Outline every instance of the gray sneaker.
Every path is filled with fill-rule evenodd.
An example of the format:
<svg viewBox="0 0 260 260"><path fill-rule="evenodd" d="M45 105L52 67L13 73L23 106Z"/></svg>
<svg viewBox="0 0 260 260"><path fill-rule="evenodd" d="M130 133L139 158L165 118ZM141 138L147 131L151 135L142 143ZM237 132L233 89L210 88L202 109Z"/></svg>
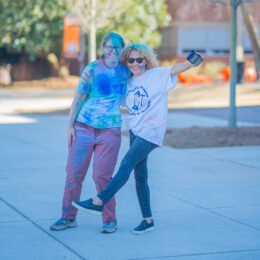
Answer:
<svg viewBox="0 0 260 260"><path fill-rule="evenodd" d="M101 233L112 233L116 232L117 228L118 228L117 223L117 221L112 221L114 222L109 222L103 223L103 225L101 229Z"/></svg>
<svg viewBox="0 0 260 260"><path fill-rule="evenodd" d="M62 218L60 219L52 225L51 225L50 229L56 231L64 230L68 228L72 228L77 226L77 222L76 219L68 220L70 219L64 219Z"/></svg>

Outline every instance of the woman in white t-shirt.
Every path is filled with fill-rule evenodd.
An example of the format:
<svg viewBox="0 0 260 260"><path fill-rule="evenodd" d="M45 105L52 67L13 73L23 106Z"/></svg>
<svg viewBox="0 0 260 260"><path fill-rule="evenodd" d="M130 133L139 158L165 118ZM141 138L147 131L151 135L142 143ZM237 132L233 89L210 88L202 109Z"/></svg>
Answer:
<svg viewBox="0 0 260 260"><path fill-rule="evenodd" d="M149 47L143 44L131 44L125 48L122 56L121 61L128 66L132 74L127 83L125 104L128 111L127 124L127 128L130 132L130 147L123 159L117 173L105 189L92 199L72 203L76 208L84 210L90 213L98 215L102 214L103 207L113 196L128 180L132 170L134 170L137 194L144 221L133 230L133 234L142 234L154 230L154 224L151 211L150 202L150 192L147 180L148 175L147 168L147 164L148 154L157 147L162 145L165 132L168 110L168 91L176 87L177 81L177 74L185 71L195 66L189 60L183 63L179 63L169 67L159 67L154 51Z"/></svg>

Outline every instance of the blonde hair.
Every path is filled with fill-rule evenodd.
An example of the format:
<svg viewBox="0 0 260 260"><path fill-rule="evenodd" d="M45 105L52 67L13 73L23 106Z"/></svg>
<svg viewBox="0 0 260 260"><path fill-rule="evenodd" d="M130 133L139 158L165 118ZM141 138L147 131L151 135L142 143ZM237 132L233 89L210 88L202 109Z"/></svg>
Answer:
<svg viewBox="0 0 260 260"><path fill-rule="evenodd" d="M132 50L137 51L146 59L146 70L149 69L154 68L159 66L157 59L157 56L152 48L144 44L138 43L134 43L125 47L125 48L122 54L121 61L123 63L126 65L127 65L127 60Z"/></svg>

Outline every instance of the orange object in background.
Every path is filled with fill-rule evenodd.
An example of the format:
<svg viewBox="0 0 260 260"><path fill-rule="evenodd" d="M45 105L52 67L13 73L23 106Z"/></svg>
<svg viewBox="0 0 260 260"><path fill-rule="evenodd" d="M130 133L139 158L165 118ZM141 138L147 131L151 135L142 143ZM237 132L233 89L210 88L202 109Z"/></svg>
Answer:
<svg viewBox="0 0 260 260"><path fill-rule="evenodd" d="M252 82L256 81L257 77L257 74L255 68L251 67L249 67L245 69L245 81L248 82Z"/></svg>
<svg viewBox="0 0 260 260"><path fill-rule="evenodd" d="M212 81L213 80L209 77L201 75L192 75L180 73L180 74L177 75L179 83L180 82L188 85L192 84L201 83L207 83Z"/></svg>
<svg viewBox="0 0 260 260"><path fill-rule="evenodd" d="M256 81L257 77L257 74L255 68L251 67L247 67L246 69L245 67L245 71L244 73L245 77L245 81L248 82L252 82ZM230 68L225 68L221 70L221 74L222 74L225 81L229 81L230 79Z"/></svg>
<svg viewBox="0 0 260 260"><path fill-rule="evenodd" d="M78 57L80 50L80 27L78 19L73 15L69 14L64 17L64 24L63 43L63 49L64 57L67 58L78 58Z"/></svg>
<svg viewBox="0 0 260 260"><path fill-rule="evenodd" d="M186 74L180 73L182 74L178 74L178 81L180 82L188 85L198 83L207 83L212 81L212 78L202 75L192 75ZM257 77L257 75L256 71L254 67L247 67L244 73L246 82L252 82L256 81ZM223 68L221 71L222 76L225 81L229 81L230 79L230 75L231 73L230 68Z"/></svg>
<svg viewBox="0 0 260 260"><path fill-rule="evenodd" d="M211 78L207 76L202 75L198 75L197 74L196 79L198 83L203 83L201 84L206 83L212 82L212 78Z"/></svg>
<svg viewBox="0 0 260 260"><path fill-rule="evenodd" d="M230 79L230 68L223 68L221 71L221 73L225 81L229 81Z"/></svg>

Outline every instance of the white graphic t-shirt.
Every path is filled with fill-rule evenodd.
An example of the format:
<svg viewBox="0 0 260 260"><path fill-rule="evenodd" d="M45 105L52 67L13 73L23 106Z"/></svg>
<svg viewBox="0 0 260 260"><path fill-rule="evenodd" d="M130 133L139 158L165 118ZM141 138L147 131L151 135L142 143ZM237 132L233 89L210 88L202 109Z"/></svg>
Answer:
<svg viewBox="0 0 260 260"><path fill-rule="evenodd" d="M177 75L171 75L171 67L156 67L158 68L153 68L146 71L139 77L132 77L127 81L126 100L126 105L128 112L127 123L127 130L131 130L135 135L155 144L162 146L164 136L166 128L168 109L168 91L176 87L177 83Z"/></svg>

